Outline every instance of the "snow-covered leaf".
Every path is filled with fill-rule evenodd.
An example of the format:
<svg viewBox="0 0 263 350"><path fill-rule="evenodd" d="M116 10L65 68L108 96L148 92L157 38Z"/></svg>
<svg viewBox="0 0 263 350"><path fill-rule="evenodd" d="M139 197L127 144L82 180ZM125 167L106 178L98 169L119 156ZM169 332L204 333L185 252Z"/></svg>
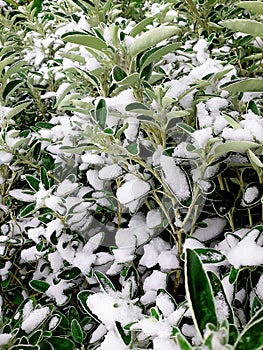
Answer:
<svg viewBox="0 0 263 350"><path fill-rule="evenodd" d="M106 275L99 271L95 271L95 275L98 280L101 287L105 292L108 292L110 290L115 291L115 288L113 284L109 278Z"/></svg>

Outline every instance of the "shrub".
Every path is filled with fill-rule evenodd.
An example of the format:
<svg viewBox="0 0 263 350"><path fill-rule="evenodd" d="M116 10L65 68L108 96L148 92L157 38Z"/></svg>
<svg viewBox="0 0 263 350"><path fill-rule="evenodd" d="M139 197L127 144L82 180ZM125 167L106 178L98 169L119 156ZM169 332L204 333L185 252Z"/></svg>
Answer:
<svg viewBox="0 0 263 350"><path fill-rule="evenodd" d="M52 4L48 1L33 1L19 4L14 1L1 2L0 69L1 78L0 97L1 137L0 149L1 225L0 250L1 326L0 345L4 349L212 349L260 349L262 345L262 224L263 162L262 147L263 135L262 108L262 41L257 36L261 27L261 4L253 2L197 1L170 1L166 2L62 0ZM244 10L254 10L255 15Z"/></svg>

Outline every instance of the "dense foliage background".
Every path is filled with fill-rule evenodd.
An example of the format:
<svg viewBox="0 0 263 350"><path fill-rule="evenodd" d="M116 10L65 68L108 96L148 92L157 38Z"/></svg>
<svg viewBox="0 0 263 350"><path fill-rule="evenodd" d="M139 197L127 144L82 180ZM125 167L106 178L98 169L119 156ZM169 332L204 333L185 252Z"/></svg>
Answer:
<svg viewBox="0 0 263 350"><path fill-rule="evenodd" d="M31 1L0 0L0 230L0 349L35 349L47 350L88 349L113 350L136 349L170 350L209 349L263 349L263 301L263 120L262 115L263 3L259 1L210 0L128 1L85 0Z"/></svg>

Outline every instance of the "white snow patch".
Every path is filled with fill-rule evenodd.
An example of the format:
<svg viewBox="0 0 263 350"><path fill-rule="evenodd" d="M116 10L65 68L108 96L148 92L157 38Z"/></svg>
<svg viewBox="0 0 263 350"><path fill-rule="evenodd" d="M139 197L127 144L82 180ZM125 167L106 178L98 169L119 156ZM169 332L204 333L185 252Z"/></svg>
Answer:
<svg viewBox="0 0 263 350"><path fill-rule="evenodd" d="M105 180L114 179L121 175L122 173L122 168L117 164L111 164L113 165L106 166L99 171L98 175L100 179Z"/></svg>
<svg viewBox="0 0 263 350"><path fill-rule="evenodd" d="M257 284L256 291L256 292L258 296L261 300L262 302L263 300L263 275L261 275Z"/></svg>
<svg viewBox="0 0 263 350"><path fill-rule="evenodd" d="M37 309L36 309L32 311L31 312L23 321L21 327L24 331L28 334L38 327L45 319L48 315L50 312L50 311L49 307L45 307Z"/></svg>
<svg viewBox="0 0 263 350"><path fill-rule="evenodd" d="M132 304L132 302L121 298L117 293L112 295L101 292L99 292L89 296L87 300L87 305L94 315L96 315L101 322L105 325L108 330L113 329L116 321L120 322L123 327L127 324L135 322L142 317L141 310L138 306Z"/></svg>
<svg viewBox="0 0 263 350"><path fill-rule="evenodd" d="M122 186L118 188L116 194L117 198L121 204L127 204L142 197L143 196L150 190L150 185L146 182L140 179L135 176L133 176L129 178L131 179L127 181L122 185Z"/></svg>
<svg viewBox="0 0 263 350"><path fill-rule="evenodd" d="M181 170L179 166L176 165L175 160L171 157L167 157L169 156L162 155L160 158L160 163L163 171L163 175L162 176L164 180L167 184L171 190L179 200L185 200L189 198L190 196L190 191L188 182L185 173Z"/></svg>
<svg viewBox="0 0 263 350"><path fill-rule="evenodd" d="M169 317L175 310L175 306L171 299L167 294L162 293L158 295L156 299L156 305L162 313L164 317Z"/></svg>
<svg viewBox="0 0 263 350"><path fill-rule="evenodd" d="M203 242L208 241L212 239L220 234L224 228L226 224L226 219L224 218L216 217L214 218L208 218L203 221L207 226L205 227L198 227L193 234L193 238L194 237Z"/></svg>
<svg viewBox="0 0 263 350"><path fill-rule="evenodd" d="M120 337L121 336L118 336L114 330L110 330L106 335L104 340L101 344L97 349L98 350L107 350L111 349L118 350L127 350L130 348L124 344Z"/></svg>
<svg viewBox="0 0 263 350"><path fill-rule="evenodd" d="M257 187L255 186L251 186L253 187L250 187L245 190L242 202L242 205L245 205L246 202L248 204L253 202L257 197L259 193L259 191Z"/></svg>
<svg viewBox="0 0 263 350"><path fill-rule="evenodd" d="M147 227L150 229L152 229L161 224L161 214L159 209L155 209L151 210L147 213L146 220Z"/></svg>
<svg viewBox="0 0 263 350"><path fill-rule="evenodd" d="M8 344L11 339L12 339L13 335L8 333L3 333L1 334L0 335L0 346L3 346ZM0 2L0 6L1 8L1 4Z"/></svg>
<svg viewBox="0 0 263 350"><path fill-rule="evenodd" d="M255 266L263 264L263 247L260 247L255 241L258 235L258 230L254 230L246 236L234 247L227 253L227 257L230 264L234 266L237 270L241 266Z"/></svg>
<svg viewBox="0 0 263 350"><path fill-rule="evenodd" d="M178 346L176 344L174 340L166 338L157 337L153 339L153 349L156 350L178 350Z"/></svg>

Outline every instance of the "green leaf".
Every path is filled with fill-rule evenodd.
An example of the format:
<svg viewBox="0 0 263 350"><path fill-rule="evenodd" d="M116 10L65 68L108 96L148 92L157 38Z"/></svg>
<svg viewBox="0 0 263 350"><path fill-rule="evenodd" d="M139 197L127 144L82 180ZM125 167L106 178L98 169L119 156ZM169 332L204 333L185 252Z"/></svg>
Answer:
<svg viewBox="0 0 263 350"><path fill-rule="evenodd" d="M96 119L98 121L100 126L104 129L106 121L107 115L107 110L106 103L104 99L100 99L97 105L95 113Z"/></svg>
<svg viewBox="0 0 263 350"><path fill-rule="evenodd" d="M14 62L15 58L15 54L11 55L7 57L0 61L0 76L2 72L5 67L9 65L9 64Z"/></svg>
<svg viewBox="0 0 263 350"><path fill-rule="evenodd" d="M123 85L127 85L131 86L135 84L139 79L140 77L139 73L138 73L134 72L136 73L131 74L122 80L118 82L118 85L123 86Z"/></svg>
<svg viewBox="0 0 263 350"><path fill-rule="evenodd" d="M126 112L127 111L141 110L146 111L144 110L149 110L149 108L145 105L141 103L138 102L134 102L129 104L125 107Z"/></svg>
<svg viewBox="0 0 263 350"><path fill-rule="evenodd" d="M215 155L218 155L216 156L229 152L244 152L250 149L259 147L259 144L249 141L244 141L240 140L242 141L227 141L224 143L217 146L214 151Z"/></svg>
<svg viewBox="0 0 263 350"><path fill-rule="evenodd" d="M29 339L29 343L32 345L37 345L39 341L42 336L43 332L41 329L38 329L38 330L34 332L34 333L30 335Z"/></svg>
<svg viewBox="0 0 263 350"><path fill-rule="evenodd" d="M165 27L160 27L152 29L143 34L134 41L130 47L128 51L128 52L131 57L135 57L136 56L143 51L153 46L154 46L160 42L173 36L179 33L180 31L178 27L174 26L169 26Z"/></svg>
<svg viewBox="0 0 263 350"><path fill-rule="evenodd" d="M77 267L70 267L72 268L64 269L60 274L59 273L57 277L64 280L72 280L76 278L81 274L81 270Z"/></svg>
<svg viewBox="0 0 263 350"><path fill-rule="evenodd" d="M9 348L9 350L36 350L35 346L31 345L19 344L21 345L16 345Z"/></svg>
<svg viewBox="0 0 263 350"><path fill-rule="evenodd" d="M242 128L238 122L230 116L223 113L222 114L225 119L233 129L237 130L238 129L242 129Z"/></svg>
<svg viewBox="0 0 263 350"><path fill-rule="evenodd" d="M107 45L105 41L97 37L86 34L82 33L84 34L73 32L69 32L71 33L66 33L61 36L63 37L61 37L63 41L69 42L85 46L94 49L101 51L107 48Z"/></svg>
<svg viewBox="0 0 263 350"><path fill-rule="evenodd" d="M117 321L115 322L118 333L120 334L121 338L126 346L127 346L131 343L132 337L131 338L131 333L130 331L126 331L127 333L127 335L122 327L120 322Z"/></svg>
<svg viewBox="0 0 263 350"><path fill-rule="evenodd" d="M149 55L148 56L146 52L142 58L142 64L140 67L140 72L142 72L144 68L153 62L157 62L162 59L165 55L178 49L181 45L180 41L179 43L174 43L159 47L152 53Z"/></svg>
<svg viewBox="0 0 263 350"><path fill-rule="evenodd" d="M263 15L263 3L259 1L243 1L241 2L236 4L236 6L243 8L246 10L259 15Z"/></svg>
<svg viewBox="0 0 263 350"><path fill-rule="evenodd" d="M132 143L125 147L126 150L130 153L134 155L138 155L139 151L138 144L135 142Z"/></svg>
<svg viewBox="0 0 263 350"><path fill-rule="evenodd" d="M41 280L31 280L29 283L31 288L37 291L38 292L42 293L46 292L46 291L49 287L50 286L49 283L46 282Z"/></svg>
<svg viewBox="0 0 263 350"><path fill-rule="evenodd" d="M48 175L46 170L42 165L40 169L41 175L41 181L44 185L44 186L47 191L50 187L50 185Z"/></svg>
<svg viewBox="0 0 263 350"><path fill-rule="evenodd" d="M16 62L10 66L4 76L4 81L8 81L8 80L11 76L12 75L16 73L21 73L21 71L25 70L28 63L25 61L19 60L21 61Z"/></svg>
<svg viewBox="0 0 263 350"><path fill-rule="evenodd" d="M100 285L103 290L107 292L107 291L111 290L116 291L114 286L110 279L104 274L103 273L99 271L95 271L95 275L98 280Z"/></svg>
<svg viewBox="0 0 263 350"><path fill-rule="evenodd" d="M157 320L158 321L159 321L160 315L159 314L153 306L150 310L151 316Z"/></svg>
<svg viewBox="0 0 263 350"><path fill-rule="evenodd" d="M79 323L76 319L73 319L71 323L71 330L72 336L75 342L82 344L81 343L83 342L84 338L83 332L81 327Z"/></svg>
<svg viewBox="0 0 263 350"><path fill-rule="evenodd" d="M175 125L187 133L190 134L196 131L195 130L195 129L187 124L182 122L178 123Z"/></svg>
<svg viewBox="0 0 263 350"><path fill-rule="evenodd" d="M94 294L94 292L92 291L87 290L83 290L78 293L77 298L79 301L84 311L89 314L92 315L91 311L90 310L87 306L87 301L88 297L92 294Z"/></svg>
<svg viewBox="0 0 263 350"><path fill-rule="evenodd" d="M263 346L263 331L262 333L263 325L263 318L260 318L260 319L250 325L249 327L245 328L237 340L234 346L234 350L261 350Z"/></svg>
<svg viewBox="0 0 263 350"><path fill-rule="evenodd" d="M47 170L53 170L55 165L55 161L53 157L48 153L46 152L45 151L42 155L42 162L44 166Z"/></svg>
<svg viewBox="0 0 263 350"><path fill-rule="evenodd" d="M227 28L237 32L241 32L247 34L258 37L263 37L263 23L258 22L258 21L247 19L235 19L231 20L227 20L220 22L221 25Z"/></svg>
<svg viewBox="0 0 263 350"><path fill-rule="evenodd" d="M12 81L8 82L3 91L3 99L5 99L6 101L6 99L11 93L15 93L14 92L18 87L22 85L24 81L20 79L16 79L14 80L10 80Z"/></svg>
<svg viewBox="0 0 263 350"><path fill-rule="evenodd" d="M96 145L90 144L79 144L79 145L75 147L73 146L64 146L60 147L60 149L67 153L74 154L81 154L86 151L89 150L100 150Z"/></svg>
<svg viewBox="0 0 263 350"><path fill-rule="evenodd" d="M55 125L51 123L45 122L39 122L35 124L36 127L41 128L48 129L52 129Z"/></svg>
<svg viewBox="0 0 263 350"><path fill-rule="evenodd" d="M118 66L114 66L113 71L113 76L114 80L118 82L122 80L127 77L127 75L125 71L121 68Z"/></svg>
<svg viewBox="0 0 263 350"><path fill-rule="evenodd" d="M63 91L57 100L54 107L59 109L62 106L63 102L64 99L69 92L75 87L76 83L72 83L68 85Z"/></svg>
<svg viewBox="0 0 263 350"><path fill-rule="evenodd" d="M256 167L263 168L263 164L260 160L255 154L256 153L252 152L249 148L248 153L248 155L250 160L253 166L254 164Z"/></svg>
<svg viewBox="0 0 263 350"><path fill-rule="evenodd" d="M7 120L12 118L16 115L20 113L22 111L26 109L32 102L33 101L29 101L22 103L16 106L8 113L6 117L7 119Z"/></svg>
<svg viewBox="0 0 263 350"><path fill-rule="evenodd" d="M248 92L263 92L263 81L262 79L250 78L249 79L245 79L237 81L233 83L228 83L230 84L220 86L221 89L226 90L229 92L233 93Z"/></svg>
<svg viewBox="0 0 263 350"><path fill-rule="evenodd" d="M204 270L201 262L198 256L194 251L190 249L186 249L186 265L185 270L186 292L187 299L193 314L193 321L202 338L204 334L207 323L211 323L217 327L217 318L213 296L212 288L207 274Z"/></svg>
<svg viewBox="0 0 263 350"><path fill-rule="evenodd" d="M75 350L76 348L74 344L71 340L64 337L54 336L51 337L46 340L46 341L52 345L54 349L59 350Z"/></svg>
<svg viewBox="0 0 263 350"><path fill-rule="evenodd" d="M232 266L230 271L229 278L229 282L230 284L234 284L237 280L239 275L240 270L235 268Z"/></svg>
<svg viewBox="0 0 263 350"><path fill-rule="evenodd" d="M35 177L31 175L25 175L25 178L30 187L35 191L39 191L40 181L40 180Z"/></svg>
<svg viewBox="0 0 263 350"><path fill-rule="evenodd" d="M35 207L35 203L32 203L23 208L20 212L20 216L23 217L23 218L28 216L34 213L36 209Z"/></svg>
<svg viewBox="0 0 263 350"><path fill-rule="evenodd" d="M185 337L181 333L177 333L176 338L176 340L180 350L193 350L192 346L189 343Z"/></svg>
<svg viewBox="0 0 263 350"><path fill-rule="evenodd" d="M154 19L154 17L146 17L148 18L144 18L142 21L135 25L135 27L131 30L130 35L130 36L134 37L138 34L142 32L146 26L152 23Z"/></svg>

